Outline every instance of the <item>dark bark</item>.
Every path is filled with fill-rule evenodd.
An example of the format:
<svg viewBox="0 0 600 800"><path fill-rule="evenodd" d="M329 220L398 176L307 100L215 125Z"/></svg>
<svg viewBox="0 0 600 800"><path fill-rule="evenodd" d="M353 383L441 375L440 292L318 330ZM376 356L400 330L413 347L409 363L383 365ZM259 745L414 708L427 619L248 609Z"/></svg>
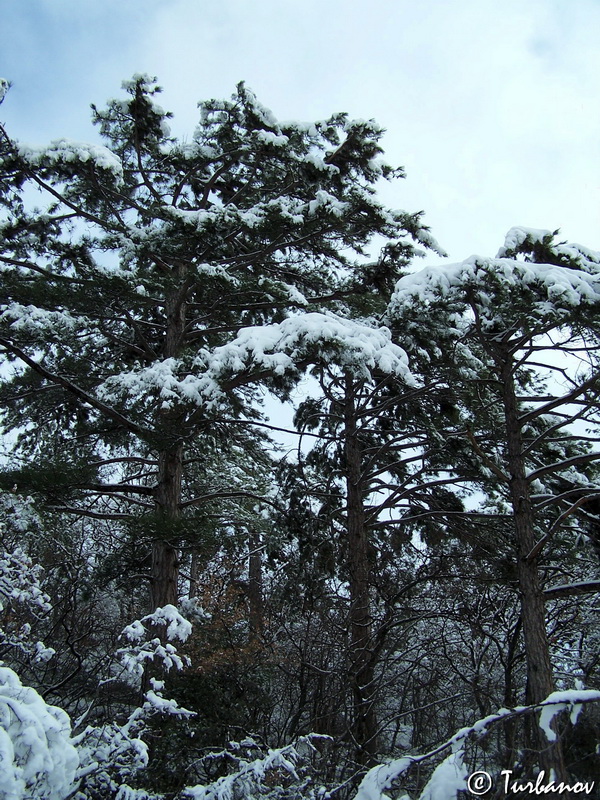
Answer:
<svg viewBox="0 0 600 800"><path fill-rule="evenodd" d="M248 592L249 614L249 629L251 638L258 636L262 633L264 623L263 590L262 549L261 547L260 536L257 532L252 531L249 538L249 571Z"/></svg>
<svg viewBox="0 0 600 800"><path fill-rule="evenodd" d="M159 465L159 479L156 496L156 503L161 530L157 531L152 554L151 610L168 604L177 605L178 597L179 555L176 542L177 534L175 528L180 517L183 451L183 446L180 444L160 454Z"/></svg>
<svg viewBox="0 0 600 800"><path fill-rule="evenodd" d="M513 670L515 666L515 658L522 628L521 618L519 617L510 636L505 660L504 677L504 687L503 706L510 708L517 704L516 700L514 683L513 678ZM504 743L505 751L503 755L502 766L507 769L512 768L517 750L517 734L518 728L516 719L510 719L505 722L504 727Z"/></svg>
<svg viewBox="0 0 600 800"><path fill-rule="evenodd" d="M159 454L159 472L155 501L161 530L157 531L153 545L151 583L151 610L169 604L178 605L179 554L177 544L177 528L181 513L183 469L183 444L181 438L183 420L177 409L161 415L159 429L167 443ZM163 358L177 357L184 341L186 318L186 299L187 289L185 265L173 269L174 274L180 281L179 286L168 296L165 304L166 322Z"/></svg>
<svg viewBox="0 0 600 800"><path fill-rule="evenodd" d="M189 599L195 599L198 595L199 559L197 550L193 550L191 554L190 569L190 573L189 590L188 595Z"/></svg>
<svg viewBox="0 0 600 800"><path fill-rule="evenodd" d="M543 592L539 577L538 562L539 554L531 558L536 543L535 522L527 480L519 408L515 390L513 361L507 352L502 354L500 373L504 409L510 498L513 512L517 572L521 607L521 615L527 674L527 690L526 703L531 704L542 702L555 688L546 627L546 616ZM553 768L560 779L566 780L564 761L560 742L549 743L534 717L526 728L528 739L527 746L539 752L539 765L548 775Z"/></svg>
<svg viewBox="0 0 600 800"><path fill-rule="evenodd" d="M376 763L377 745L377 721L374 706L374 660L372 650L373 643L370 592L370 570L368 554L368 541L363 500L363 488L361 476L361 448L358 436L355 385L351 378L347 375L344 411L344 437L346 472L348 555L349 586L350 590L350 683L352 688L354 717L352 728L352 734L357 747L357 760L368 766Z"/></svg>

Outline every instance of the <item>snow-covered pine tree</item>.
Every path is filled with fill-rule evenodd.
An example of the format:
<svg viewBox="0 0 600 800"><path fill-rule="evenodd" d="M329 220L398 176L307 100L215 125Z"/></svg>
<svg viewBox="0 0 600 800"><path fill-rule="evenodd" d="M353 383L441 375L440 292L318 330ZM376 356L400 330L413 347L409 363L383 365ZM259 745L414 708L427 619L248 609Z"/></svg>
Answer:
<svg viewBox="0 0 600 800"><path fill-rule="evenodd" d="M18 441L3 484L41 492L63 511L125 520L137 514L152 540L151 606L177 603L180 543L206 509L205 499L252 492L252 486L224 486L205 469L206 485L195 479L192 463L209 463L213 450L247 445L232 420L253 420L259 384L270 376L284 391L290 374L298 374L300 342L316 342L322 332L312 324L287 339L292 354L284 367L277 353L260 361L257 336L250 331L241 350L226 347L241 327L286 321L291 310L332 310L347 293L368 292L374 275L392 277L413 251L411 240L431 241L418 216L385 209L373 195L376 181L402 174L379 161L381 128L371 121L352 120L342 113L317 123L279 123L242 83L231 100L200 103L200 122L190 141L178 141L169 134L168 115L155 101L159 86L145 74L124 83L126 95L93 112L105 146L62 139L40 148L17 143L1 128L1 172L6 209L2 220L0 350L15 368L1 380L5 428L18 431ZM375 233L392 242L371 268L359 267ZM40 207L33 207L31 189L38 190Z"/></svg>
<svg viewBox="0 0 600 800"><path fill-rule="evenodd" d="M555 242L552 232L513 228L496 258L472 257L457 265L429 268L399 280L390 303L388 321L400 331L407 352L422 355L452 386L462 417L447 432L448 458L468 468L475 486L486 489L487 502L506 515L509 524L499 527L494 549L511 564L511 582L519 594L527 675L526 701L538 704L555 689L555 677L547 627L547 600L557 596L552 587L557 575L567 585L574 577L560 544L583 532L578 512L599 492L598 467L600 365L598 361L598 314L600 310L600 254L582 246ZM529 746L536 744L542 768L564 773L559 745L548 745L534 726ZM589 589L598 589L593 580Z"/></svg>
<svg viewBox="0 0 600 800"><path fill-rule="evenodd" d="M412 552L412 566L406 569L410 545L396 549L391 545L399 526L403 526L402 513L417 506L443 520L445 510L457 512L461 507L460 500L443 487L456 482L456 473L439 476L441 442L431 438L431 416L447 389L438 383L430 387L418 372L414 376L403 350L390 339L390 330L380 323L398 274L396 251L390 265L385 262L395 251L388 247L378 265L368 265L363 272L370 275L371 292L345 297L346 314L351 320L343 348L324 359L314 357L311 372L320 386L320 396L307 398L299 408L295 421L302 435L316 436L316 442L299 466L299 480L288 474L289 501L296 504L291 516L299 511L294 495L300 493L310 524L291 522L299 537L299 545L315 566L328 553L327 575L336 577L327 591L327 578L310 573L309 581L318 581L323 595L329 593L332 607L345 607L339 629L348 631L347 641L338 644L345 681L343 691L335 691L336 676L318 678L332 688L326 692L329 708L326 719L345 720L342 737L352 743L353 757L360 763L373 764L386 725L379 722L377 712L386 702L385 686L391 679L390 670L383 666L390 648L402 648L395 637L400 628L398 607L403 603L404 584L414 587L425 582L427 570L417 570L418 554ZM371 335L371 351L357 360L353 353L352 326L360 326ZM344 588L334 601L336 583ZM428 244L441 252L431 238ZM314 587L306 587L310 597Z"/></svg>

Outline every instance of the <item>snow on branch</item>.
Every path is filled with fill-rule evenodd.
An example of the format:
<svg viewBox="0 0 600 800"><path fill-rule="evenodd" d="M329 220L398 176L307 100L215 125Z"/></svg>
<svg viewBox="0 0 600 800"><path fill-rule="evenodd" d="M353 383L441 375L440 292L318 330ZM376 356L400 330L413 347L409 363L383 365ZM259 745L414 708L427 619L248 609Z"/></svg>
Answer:
<svg viewBox="0 0 600 800"><path fill-rule="evenodd" d="M503 246L499 249L496 258L513 257L523 245L549 244L552 240L555 232L543 229L536 229L519 226L514 226L506 234Z"/></svg>
<svg viewBox="0 0 600 800"><path fill-rule="evenodd" d="M144 617L140 620L136 620L123 630L122 636L131 642L130 646L119 649L116 654L125 670L135 679L140 679L148 662L161 663L164 669L168 671L174 666L177 671L182 669L187 659L179 656L176 647L169 642L175 639L185 642L191 633L192 628L191 623L182 616L174 606L169 604ZM166 638L170 641L164 644L157 636L145 641L151 629L161 626L166 626Z"/></svg>
<svg viewBox="0 0 600 800"><path fill-rule="evenodd" d="M0 667L0 797L10 800L62 800L71 794L79 761L77 753L70 739L71 728L68 716L62 709L48 705L33 688L22 685L17 675L10 668Z"/></svg>
<svg viewBox="0 0 600 800"><path fill-rule="evenodd" d="M348 369L358 377L367 377L370 369L399 376L413 385L415 381L409 371L407 355L402 348L392 343L390 331L384 327L373 327L329 313L312 312L291 315L280 323L258 327L242 328L233 342L213 350L209 370L216 376L252 366L273 371L277 375L282 375L295 368L297 362L309 359L317 362L323 359L334 360L339 366Z"/></svg>
<svg viewBox="0 0 600 800"><path fill-rule="evenodd" d="M476 308L478 323L483 331L523 325L523 321L562 325L569 316L588 306L600 305L600 254L576 244L553 244L553 233L545 230L512 228L496 259L473 255L459 263L432 267L404 276L397 283L388 308L388 315L394 322L411 320L416 310L442 308L447 327L455 328L455 338L460 338L473 325L471 308ZM530 260L516 260L521 251L532 256Z"/></svg>
<svg viewBox="0 0 600 800"><path fill-rule="evenodd" d="M556 732L552 729L551 724L555 716L564 711L570 712L570 720L573 725L576 724L584 702L596 701L600 699L600 692L595 690L577 690L570 690L556 691L550 694L540 705L541 710L539 720L539 724L547 737L548 741L552 742L557 740Z"/></svg>
<svg viewBox="0 0 600 800"><path fill-rule="evenodd" d="M80 764L77 776L85 788L95 796L108 796L141 800L150 796L143 793L138 794L125 783L148 765L148 746L142 737L148 729L147 720L157 715L184 718L188 718L196 714L178 705L175 700L163 696L164 681L150 676L149 683L150 687L144 694L144 702L134 710L122 725L116 722L106 723L98 727L88 725L74 740L80 755ZM144 642L152 630L164 625L167 639L185 641L191 633L191 625L173 605L166 605L127 626L121 635L132 644L115 652L127 679L138 686L148 662L159 663L167 671L173 667L180 671L188 660L179 656L175 647L169 643L163 644L157 636ZM91 795L83 794L82 799ZM112 678L102 683L109 683Z"/></svg>
<svg viewBox="0 0 600 800"><path fill-rule="evenodd" d="M76 800L81 800L90 796L112 796L122 786L124 781L129 780L148 765L149 757L147 744L132 732L129 725L122 726L112 722L96 727L88 726L72 740L79 755L79 766L76 773L80 791L76 796Z"/></svg>
<svg viewBox="0 0 600 800"><path fill-rule="evenodd" d="M33 622L51 610L50 597L42 590L41 583L42 567L35 565L22 549L18 548L11 552L0 552L0 618L4 611L9 623L14 616L15 606L28 613ZM55 653L54 649L46 646L40 641L32 641L32 625L28 622L24 622L18 628L0 625L0 643L17 649L26 654L35 661L41 662L48 661Z"/></svg>
<svg viewBox="0 0 600 800"><path fill-rule="evenodd" d="M317 363L335 364L359 378L368 378L373 370L399 377L413 387L417 383L410 371L406 352L391 341L390 331L384 327L373 327L329 313L295 313L278 324L241 328L234 340L211 351L204 348L196 356L192 365L187 366L182 359L168 358L149 366L110 377L100 388L99 396L107 401L115 395L127 395L132 399L147 396L147 392L155 392L166 409L178 401L211 407L221 402L230 388L229 383L251 383L258 376L294 376L302 365Z"/></svg>
<svg viewBox="0 0 600 800"><path fill-rule="evenodd" d="M71 315L68 310L60 311L51 311L39 308L33 305L24 305L16 302L12 302L0 308L0 319L9 323L11 330L16 331L25 331L31 334L47 340L49 336L83 329L88 322L86 317Z"/></svg>
<svg viewBox="0 0 600 800"><path fill-rule="evenodd" d="M600 702L600 691L594 690L575 689L554 692L539 704L501 709L456 732L450 739L425 754L405 756L372 768L366 773L353 800L389 800L385 792L414 765L439 756L447 750L451 750L451 754L437 767L419 800L432 800L440 795L435 794L438 788L445 790L444 797L451 797L448 788L455 792L468 788L465 782L467 775L462 762L462 754L469 738L480 738L486 734L491 726L505 720L528 714L540 712L539 724L550 742L557 738L550 725L556 715L564 711L570 711L572 724L576 722L583 703Z"/></svg>
<svg viewBox="0 0 600 800"><path fill-rule="evenodd" d="M529 254L537 251L546 252L559 260L566 265L575 265L584 270L591 266L600 264L600 252L591 249L576 243L554 242L554 237L560 232L516 226L510 229L506 235L504 244L497 253L497 258L514 257L520 253Z"/></svg>
<svg viewBox="0 0 600 800"><path fill-rule="evenodd" d="M105 146L62 138L51 142L47 147L39 147L23 144L18 145L18 153L30 166L61 165L78 162L89 163L96 168L112 174L118 184L123 183L123 167L119 158Z"/></svg>
<svg viewBox="0 0 600 800"><path fill-rule="evenodd" d="M405 276L398 281L390 303L390 313L397 315L417 302L426 306L443 298L459 299L466 289L479 289L477 297L481 306L490 308L490 313L494 312L495 306L490 295L493 290L512 291L535 291L537 303L546 303L541 309L548 311L548 302L554 303L558 307L573 308L585 303L600 303L600 275L560 266L516 261L504 258L497 259L472 256L461 263L436 267L428 267L416 273Z"/></svg>
<svg viewBox="0 0 600 800"><path fill-rule="evenodd" d="M132 641L140 641L146 629L143 622L153 626L166 625L166 635L169 640L178 639L184 643L191 633L192 629L191 623L183 617L173 605L169 604L165 606L157 608L154 612L131 624L124 629L123 634Z"/></svg>
<svg viewBox="0 0 600 800"><path fill-rule="evenodd" d="M295 743L276 749L268 749L264 755L254 740L249 738L239 742L229 742L229 748L218 753L211 753L204 759L213 761L221 759L228 767L228 773L209 784L199 784L185 788L181 795L186 800L231 800L235 798L272 797L281 798L283 786L285 792L284 796L290 798L314 797L314 793L302 792L306 785L298 766L307 755L320 753L314 742L329 740L329 737L317 734L309 734L298 739ZM250 758L251 753L258 757Z"/></svg>
<svg viewBox="0 0 600 800"><path fill-rule="evenodd" d="M574 596L595 593L600 593L600 580L586 580L557 585L546 588L543 593L545 598L550 599L554 599L559 597Z"/></svg>

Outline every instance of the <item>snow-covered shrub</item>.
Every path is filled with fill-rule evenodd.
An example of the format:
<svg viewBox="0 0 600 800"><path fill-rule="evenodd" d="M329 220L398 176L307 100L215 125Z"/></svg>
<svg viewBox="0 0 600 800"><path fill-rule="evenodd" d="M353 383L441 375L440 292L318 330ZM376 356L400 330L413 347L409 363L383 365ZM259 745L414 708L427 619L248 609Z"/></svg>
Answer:
<svg viewBox="0 0 600 800"><path fill-rule="evenodd" d="M486 737L492 729L506 721L536 715L548 741L555 741L557 737L551 723L556 716L565 711L569 713L571 724L576 724L583 704L600 702L600 691L579 689L552 692L542 703L500 709L496 712L476 721L473 725L459 729L450 739L425 753L417 755L405 755L373 767L366 772L355 795L353 800L389 800L390 790L398 791L398 784L404 781L413 767L436 760L440 755L445 756L432 772L427 783L419 795L417 800L457 800L458 792L469 789L467 781L469 775L479 771L478 763L471 761L469 768L466 762L467 747L476 744ZM484 776L495 772L486 765L486 772L480 772ZM403 793L400 800L412 800L408 793ZM501 767L497 765L496 774L500 774Z"/></svg>
<svg viewBox="0 0 600 800"><path fill-rule="evenodd" d="M131 719L126 724L121 726L113 722L97 727L89 726L73 740L78 750L80 763L77 775L80 781L79 790L73 800L86 800L98 797L114 797L115 793L148 764L148 747L132 730Z"/></svg>
<svg viewBox="0 0 600 800"><path fill-rule="evenodd" d="M5 800L63 800L73 791L78 760L78 756L70 737L71 731L70 721L66 713L57 707L48 705L33 688L22 685L17 675L8 667L0 667L0 797Z"/></svg>
<svg viewBox="0 0 600 800"><path fill-rule="evenodd" d="M144 800L153 796L141 790L131 788L129 784L149 763L149 749L143 737L148 731L148 721L157 716L191 717L193 713L181 707L174 700L163 696L164 681L150 676L142 704L131 712L124 723L109 722L97 727L89 725L75 737L74 741L79 751L80 765L78 772L80 787L73 800L87 800L91 798L117 797L121 800ZM166 639L185 641L191 632L191 625L171 604L127 625L121 636L130 642L116 652L115 676L107 682L117 679L124 680L137 687L141 686L145 670L151 663L159 665L163 670L182 669L185 661L169 641L163 643L160 637L151 635L164 626Z"/></svg>
<svg viewBox="0 0 600 800"><path fill-rule="evenodd" d="M204 756L198 766L208 776L214 774L215 778L205 783L187 787L181 794L182 800L241 800L252 798L298 800L316 800L326 794L326 789L312 778L311 760L320 758L323 745L329 742L329 737L313 734L299 738L295 743L276 749L264 749L251 738L247 738L240 742L230 742L227 749Z"/></svg>
<svg viewBox="0 0 600 800"><path fill-rule="evenodd" d="M34 661L47 661L54 653L53 649L32 638L32 627L29 620L36 621L51 609L50 599L41 588L41 578L42 568L34 564L22 549L18 548L11 552L0 552L0 653L5 654L7 650L13 649L25 654ZM10 617L10 621L5 621L4 617Z"/></svg>
<svg viewBox="0 0 600 800"><path fill-rule="evenodd" d="M122 636L132 643L117 651L117 655L126 672L135 680L140 680L147 665L151 662L160 666L167 671L174 667L178 670L182 669L186 660L179 656L175 646L169 642L175 639L185 642L191 633L192 627L190 622L183 617L173 605L167 605L162 608L157 608L153 613L133 622L124 629ZM149 637L152 631L156 631L161 626L165 626L165 637L170 641L164 644L158 636Z"/></svg>

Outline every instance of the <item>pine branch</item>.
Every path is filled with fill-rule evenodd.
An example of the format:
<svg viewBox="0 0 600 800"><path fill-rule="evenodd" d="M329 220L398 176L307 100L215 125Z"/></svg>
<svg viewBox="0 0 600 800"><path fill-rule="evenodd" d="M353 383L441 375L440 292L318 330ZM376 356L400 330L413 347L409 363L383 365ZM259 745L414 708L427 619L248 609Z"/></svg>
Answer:
<svg viewBox="0 0 600 800"><path fill-rule="evenodd" d="M54 374L30 357L19 347L7 339L0 337L0 345L4 346L6 350L17 357L37 373L51 382L66 389L73 395L111 419L127 430L138 435L144 439L148 438L149 432L141 426L126 417L122 414L86 392L67 378Z"/></svg>
<svg viewBox="0 0 600 800"><path fill-rule="evenodd" d="M523 425L547 413L553 409L559 406L568 404L583 394L589 389L595 387L598 383L600 379L600 374L595 374L572 391L536 409L519 416L519 424Z"/></svg>

